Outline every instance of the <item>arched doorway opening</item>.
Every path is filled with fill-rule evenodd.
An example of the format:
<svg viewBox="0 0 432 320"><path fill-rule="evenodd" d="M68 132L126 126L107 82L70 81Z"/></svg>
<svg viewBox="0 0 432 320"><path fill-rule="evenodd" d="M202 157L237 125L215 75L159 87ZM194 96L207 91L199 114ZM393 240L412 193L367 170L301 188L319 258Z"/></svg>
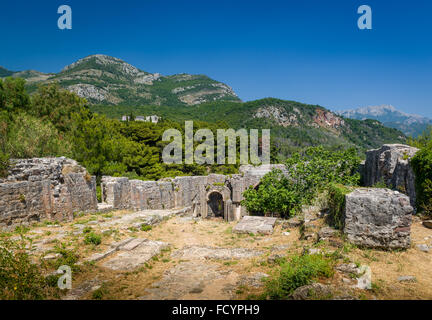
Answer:
<svg viewBox="0 0 432 320"><path fill-rule="evenodd" d="M212 191L208 196L208 202L207 200L208 208L208 212L207 216L210 217L224 217L224 203L222 194L216 191Z"/></svg>

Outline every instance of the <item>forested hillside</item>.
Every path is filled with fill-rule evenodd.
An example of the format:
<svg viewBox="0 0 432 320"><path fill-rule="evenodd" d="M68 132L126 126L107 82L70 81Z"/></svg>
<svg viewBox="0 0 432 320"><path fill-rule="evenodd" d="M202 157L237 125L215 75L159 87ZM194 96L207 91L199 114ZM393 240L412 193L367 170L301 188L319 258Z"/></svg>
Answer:
<svg viewBox="0 0 432 320"><path fill-rule="evenodd" d="M280 161L295 152L300 151L306 147L321 145L330 148L343 148L356 147L362 155L365 150L378 147L385 143L406 143L406 136L398 130L385 127L377 120L357 120L340 117L320 106L303 104L298 102L269 98L244 103L220 101L189 107L178 106L174 108L169 106L118 106L96 105L89 106L93 111L111 118L120 119L122 115L136 116L141 115L157 115L165 119L182 122L186 120L198 120L213 123L223 120L228 126L236 129L241 128L271 129L272 143L277 150Z"/></svg>

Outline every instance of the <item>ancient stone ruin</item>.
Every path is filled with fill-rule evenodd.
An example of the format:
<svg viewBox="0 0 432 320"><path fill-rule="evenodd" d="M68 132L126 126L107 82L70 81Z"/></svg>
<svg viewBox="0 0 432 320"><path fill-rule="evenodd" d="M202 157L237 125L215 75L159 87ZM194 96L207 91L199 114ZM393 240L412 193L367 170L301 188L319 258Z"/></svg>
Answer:
<svg viewBox="0 0 432 320"><path fill-rule="evenodd" d="M85 168L81 166L75 161L64 157L58 158L40 158L13 160L8 176L0 181L0 227L12 227L18 224L44 220L73 220L73 212L98 211L98 206L96 194L96 179L88 174ZM188 208L195 216L208 217L221 217L228 221L238 220L247 213L245 208L241 206L242 194L250 186L256 187L263 176L273 168L285 169L283 165L265 165L260 167L242 166L240 174L229 176L214 174L206 176L189 176L153 181L132 180L122 177L103 177L101 185L103 202L99 207L115 209L129 209L134 210Z"/></svg>
<svg viewBox="0 0 432 320"><path fill-rule="evenodd" d="M365 186L372 186L377 183L383 182L390 188L395 189L406 194L410 197L411 206L415 206L416 195L415 188L415 179L413 171L408 161L414 156L418 149L410 146L398 144L386 144L381 147L382 148L370 150L366 152L366 160L363 174L363 178Z"/></svg>
<svg viewBox="0 0 432 320"><path fill-rule="evenodd" d="M116 177L104 176L101 181L102 203L98 204L96 196L96 179L74 160L61 158L41 158L14 160L6 178L0 180L0 228L42 220L72 220L74 212L95 211L104 208L117 210L122 209L139 211L146 210L166 210L178 209L189 212L193 217L220 217L227 221L237 221L245 217L232 231L237 232L271 234L277 218L259 217L249 217L245 207L241 205L244 191L250 187L257 188L262 177L274 168L285 170L285 165L241 166L239 174L229 175L211 174L207 176L185 176L154 181L130 180L124 177ZM411 217L415 200L415 184L413 171L409 164L409 160L418 150L404 145L384 145L382 148L368 151L363 173L363 180L368 187L382 181L395 190L376 188L360 188L347 195L345 203L344 232L350 242L369 247L392 248L407 248L410 243L410 233Z"/></svg>
<svg viewBox="0 0 432 320"><path fill-rule="evenodd" d="M243 192L250 186L256 187L259 183L261 178L273 168L285 169L283 165L264 165L255 167L249 165L240 167L240 174L230 175L211 174L207 176L187 176L165 179L157 181L130 180L121 176L120 178L104 176L101 183L102 195L102 201L112 206L113 209L132 209L136 210L157 209L169 209L185 207L189 207L194 216L209 217L221 217L228 221L238 220L247 214L246 210L241 204L243 197Z"/></svg>
<svg viewBox="0 0 432 320"><path fill-rule="evenodd" d="M71 220L75 211L97 210L96 185L96 179L88 174L86 170L75 161L64 157L59 158L40 158L13 160L11 168L7 177L0 180L0 228L25 222L38 221L45 219L54 220Z"/></svg>
<svg viewBox="0 0 432 320"><path fill-rule="evenodd" d="M413 209L410 203L409 197L397 191L381 188L359 188L346 195L345 200L345 221L344 232L350 242L366 247L381 248L408 248L410 245L410 231Z"/></svg>

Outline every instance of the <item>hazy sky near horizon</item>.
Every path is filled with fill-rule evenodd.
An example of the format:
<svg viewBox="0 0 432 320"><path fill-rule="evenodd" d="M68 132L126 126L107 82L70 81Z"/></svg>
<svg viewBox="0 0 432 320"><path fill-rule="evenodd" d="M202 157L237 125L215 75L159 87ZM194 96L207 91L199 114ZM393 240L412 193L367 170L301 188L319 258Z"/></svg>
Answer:
<svg viewBox="0 0 432 320"><path fill-rule="evenodd" d="M390 104L403 111L432 117L432 1L426 0L399 1L377 0L327 0L246 1L242 0L195 1L133 0L111 1L46 0L42 1L3 1L0 5L0 28L2 32L0 48L0 65L14 71L33 69L45 72L58 72L65 66L85 56L100 53L118 57L145 71L161 73L165 75L180 73L205 74L232 87L242 100L246 101L267 97L272 97L322 105L334 111L372 105ZM72 30L59 30L57 26L57 9L62 3L72 7ZM357 26L357 8L364 3L372 8L372 30L359 30Z"/></svg>

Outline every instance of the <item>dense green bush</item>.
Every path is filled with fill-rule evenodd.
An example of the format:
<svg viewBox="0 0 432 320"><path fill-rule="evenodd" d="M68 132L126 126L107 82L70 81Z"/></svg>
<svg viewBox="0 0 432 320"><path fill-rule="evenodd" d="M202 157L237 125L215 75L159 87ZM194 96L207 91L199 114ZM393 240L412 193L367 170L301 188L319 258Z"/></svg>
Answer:
<svg viewBox="0 0 432 320"><path fill-rule="evenodd" d="M430 126L420 136L414 139L413 138L409 139L409 144L420 149L410 161L412 167L415 174L416 194L416 205L418 210L428 215L432 216L432 126Z"/></svg>
<svg viewBox="0 0 432 320"><path fill-rule="evenodd" d="M8 142L6 146L6 151L15 158L26 158L50 156L69 156L71 152L71 144L63 138L51 122L44 122L39 119L23 113L19 113L13 117L13 122L9 125Z"/></svg>
<svg viewBox="0 0 432 320"><path fill-rule="evenodd" d="M343 221L344 216L345 200L345 195L351 191L351 189L344 186L340 184L331 183L328 188L328 198L329 216L330 224L338 229L342 229L344 225L344 219Z"/></svg>
<svg viewBox="0 0 432 320"><path fill-rule="evenodd" d="M274 170L263 177L257 188L250 188L244 192L244 199L243 203L250 212L268 214L276 214L284 217L293 215L298 211L302 204L308 204L320 192L324 190L332 183L338 183L348 185L357 185L360 179L360 175L357 171L360 161L355 149L351 149L339 151L334 151L326 150L321 147L313 147L308 149L303 153L296 153L286 161L287 173L285 176L281 171Z"/></svg>
<svg viewBox="0 0 432 320"><path fill-rule="evenodd" d="M46 297L46 288L48 285L45 279L42 275L39 266L31 262L31 260L26 250L26 245L29 243L23 239L19 241L14 241L0 237L0 300L22 300L27 299L31 300L42 299Z"/></svg>
<svg viewBox="0 0 432 320"><path fill-rule="evenodd" d="M293 256L289 262L282 263L280 270L276 277L272 278L266 282L266 290L264 294L264 298L277 299L279 300L284 299L288 299L294 290L302 286L310 284L314 280L320 277L330 277L334 274L333 265L333 260L317 253L312 255Z"/></svg>
<svg viewBox="0 0 432 320"><path fill-rule="evenodd" d="M282 216L289 216L294 214L301 201L300 195L296 191L291 182L283 173L281 170L273 170L262 178L258 189L250 188L244 192L244 196L245 200L243 202L249 212L254 213L274 214Z"/></svg>
<svg viewBox="0 0 432 320"><path fill-rule="evenodd" d="M90 244L97 245L101 244L102 240L102 239L101 235L97 234L93 232L90 232L85 235L85 239L84 240L85 244Z"/></svg>
<svg viewBox="0 0 432 320"><path fill-rule="evenodd" d="M411 160L411 164L415 173L416 179L416 186L417 206L420 210L429 215L432 215L432 140L428 145L420 150L416 154Z"/></svg>

